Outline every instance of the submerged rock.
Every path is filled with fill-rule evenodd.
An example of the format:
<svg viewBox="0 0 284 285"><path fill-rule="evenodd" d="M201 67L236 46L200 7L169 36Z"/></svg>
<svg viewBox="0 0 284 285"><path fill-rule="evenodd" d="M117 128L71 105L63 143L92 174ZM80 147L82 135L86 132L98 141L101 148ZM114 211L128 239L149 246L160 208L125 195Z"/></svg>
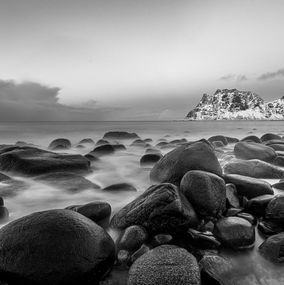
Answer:
<svg viewBox="0 0 284 285"><path fill-rule="evenodd" d="M216 216L220 215L225 211L226 205L226 186L224 180L215 174L203 171L193 170L186 173L183 177L180 184L180 188L182 192L188 200L193 206L197 213L203 216Z"/></svg>
<svg viewBox="0 0 284 285"><path fill-rule="evenodd" d="M247 201L245 205L245 209L251 213L257 216L264 216L265 214L265 210L268 204L273 198L274 196L271 194L268 194L264 195L258 196Z"/></svg>
<svg viewBox="0 0 284 285"><path fill-rule="evenodd" d="M71 144L70 140L63 138L59 138L54 140L49 144L48 148L52 150L58 150L69 149L71 148Z"/></svg>
<svg viewBox="0 0 284 285"><path fill-rule="evenodd" d="M190 204L176 186L168 183L161 184L152 186L139 196L116 213L113 217L111 223L111 227L124 229L132 225L142 225L151 233L159 233L163 232L167 233L185 231L190 226L196 226L198 223L198 219L194 210Z"/></svg>
<svg viewBox="0 0 284 285"><path fill-rule="evenodd" d="M156 182L168 182L176 184L179 184L184 174L190 170L201 170L209 172L222 176L222 170L217 158L212 147L209 142L203 139L203 140L185 144L176 148L162 157L159 161L155 164L150 173L150 177L151 181Z"/></svg>
<svg viewBox="0 0 284 285"><path fill-rule="evenodd" d="M102 189L105 191L117 192L122 191L137 191L137 189L132 185L128 183L116 183L118 184L113 184L108 186Z"/></svg>
<svg viewBox="0 0 284 285"><path fill-rule="evenodd" d="M138 140L139 136L135 133L131 133L124 131L112 131L105 133L103 137L103 139L121 139L119 140L124 139L135 139L137 138Z"/></svg>
<svg viewBox="0 0 284 285"><path fill-rule="evenodd" d="M185 249L174 246L166 245L162 245L149 251L136 260L130 268L129 273L128 285L154 285L158 284L169 285L177 284L182 285L200 285L200 275L198 265L195 257L185 250Z"/></svg>
<svg viewBox="0 0 284 285"><path fill-rule="evenodd" d="M96 156L100 157L101 156L113 154L115 151L115 147L114 149L113 145L108 144L104 144L99 146L98 146L94 148L94 149L91 153L95 155Z"/></svg>
<svg viewBox="0 0 284 285"><path fill-rule="evenodd" d="M140 166L144 167L151 166L153 165L163 157L162 154L156 153L154 154L146 154L141 157L140 162Z"/></svg>
<svg viewBox="0 0 284 285"><path fill-rule="evenodd" d="M84 138L86 139L82 139L79 143L80 144L91 144L92 145L96 143L92 140L94 139L88 138Z"/></svg>
<svg viewBox="0 0 284 285"><path fill-rule="evenodd" d="M258 137L254 135L249 135L251 136L248 136L242 139L241 141L249 141L257 143L261 143L260 137L259 139Z"/></svg>
<svg viewBox="0 0 284 285"><path fill-rule="evenodd" d="M260 138L262 142L266 142L267 141L276 139L277 140L281 140L281 137L279 135L271 133L267 133L263 135L262 134L261 138Z"/></svg>
<svg viewBox="0 0 284 285"><path fill-rule="evenodd" d="M92 281L97 282L110 268L113 264L114 260L114 243L108 234L100 227L92 221L77 213L67 210L51 210L49 211L37 212L14 221L0 229L0 262L1 278L9 283L9 279L13 275L25 278L37 284L81 284L87 281ZM5 273L9 273L6 277Z"/></svg>
<svg viewBox="0 0 284 285"><path fill-rule="evenodd" d="M228 141L226 137L222 135L218 135L214 136L210 136L212 137L208 138L208 141L212 143L215 142L220 141L224 144L222 145L228 145Z"/></svg>

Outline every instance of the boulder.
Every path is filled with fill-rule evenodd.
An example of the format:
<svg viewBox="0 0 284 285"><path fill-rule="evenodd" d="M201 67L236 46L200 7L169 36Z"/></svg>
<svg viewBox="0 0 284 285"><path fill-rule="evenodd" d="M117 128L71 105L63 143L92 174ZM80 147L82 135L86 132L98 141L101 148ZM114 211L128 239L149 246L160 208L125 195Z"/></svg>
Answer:
<svg viewBox="0 0 284 285"><path fill-rule="evenodd" d="M86 139L82 139L79 143L80 144L89 144L93 145L96 143L92 140L94 139L88 138L84 138Z"/></svg>
<svg viewBox="0 0 284 285"><path fill-rule="evenodd" d="M117 139L121 140L126 139L137 139L140 137L135 133L131 133L124 131L110 131L106 133L105 133L103 137L103 139Z"/></svg>
<svg viewBox="0 0 284 285"><path fill-rule="evenodd" d="M249 200L245 203L245 208L246 210L254 215L259 216L264 216L265 214L265 210L269 202L273 199L274 195L270 194L266 194L264 195L258 196Z"/></svg>
<svg viewBox="0 0 284 285"><path fill-rule="evenodd" d="M272 148L276 151L284 151L284 142L283 140L283 144L271 144L268 146Z"/></svg>
<svg viewBox="0 0 284 285"><path fill-rule="evenodd" d="M81 155L72 155L55 153L31 147L17 147L10 150L5 151L0 154L0 170L14 172L21 175L34 176L48 173L53 172L82 172L86 173L90 171L90 162L86 158Z"/></svg>
<svg viewBox="0 0 284 285"><path fill-rule="evenodd" d="M226 137L222 135L218 135L214 136L210 136L212 137L208 138L208 141L212 143L215 142L220 141L224 144L222 145L228 145L228 141Z"/></svg>
<svg viewBox="0 0 284 285"><path fill-rule="evenodd" d="M106 145L104 144L109 144L109 141L101 139L97 141L95 145L97 146Z"/></svg>
<svg viewBox="0 0 284 285"><path fill-rule="evenodd" d="M152 148L148 148L145 150L145 154L161 154L161 151L153 147Z"/></svg>
<svg viewBox="0 0 284 285"><path fill-rule="evenodd" d="M283 232L284 232L284 224L276 221L264 219L260 221L259 222L257 227L260 233L261 232L265 237L277 234Z"/></svg>
<svg viewBox="0 0 284 285"><path fill-rule="evenodd" d="M229 144L234 143L240 142L239 141L239 139L238 138L230 137L226 136L226 138Z"/></svg>
<svg viewBox="0 0 284 285"><path fill-rule="evenodd" d="M237 189L235 185L231 183L227 184L226 185L226 203L228 207L239 208L240 206L240 201L239 201Z"/></svg>
<svg viewBox="0 0 284 285"><path fill-rule="evenodd" d="M262 141L257 136L251 135L249 136L248 136L242 139L241 141L249 141L257 143L261 143Z"/></svg>
<svg viewBox="0 0 284 285"><path fill-rule="evenodd" d="M152 186L139 196L116 213L111 220L111 226L114 228L124 229L132 225L141 225L145 227L149 233L169 233L173 232L176 233L180 231L185 231L190 226L196 226L199 222L195 212L190 203L186 199L176 186L168 183L161 184Z"/></svg>
<svg viewBox="0 0 284 285"><path fill-rule="evenodd" d="M214 173L220 176L222 175L222 169L216 156L213 148L208 141L202 139L202 140L190 143L185 144L176 148L162 157L159 161L155 164L150 173L150 177L151 181L156 182L168 182L176 184L179 184L184 174L190 170L201 170Z"/></svg>
<svg viewBox="0 0 284 285"><path fill-rule="evenodd" d="M112 144L112 148L113 147L115 151L121 151L126 150L126 149L125 145L121 144Z"/></svg>
<svg viewBox="0 0 284 285"><path fill-rule="evenodd" d="M284 249L283 251L284 245L284 232L269 237L260 245L259 250L260 254L264 256L266 258L274 262L280 263L284 263Z"/></svg>
<svg viewBox="0 0 284 285"><path fill-rule="evenodd" d="M279 167L275 166L263 161L255 159L251 159L253 160L236 160L232 162L227 163L224 167L224 172L227 174L236 174L257 178L271 179L284 178L284 170Z"/></svg>
<svg viewBox="0 0 284 285"><path fill-rule="evenodd" d="M34 178L35 180L40 182L54 187L72 192L76 192L88 189L100 189L100 186L90 181L84 177L80 175L75 173L65 172L53 172L55 173L50 173L41 175Z"/></svg>
<svg viewBox="0 0 284 285"><path fill-rule="evenodd" d="M222 141L216 141L212 142L212 144L214 147L215 148L220 148L225 146Z"/></svg>
<svg viewBox="0 0 284 285"><path fill-rule="evenodd" d="M0 229L0 261L1 279L9 283L11 276L19 276L37 284L82 284L88 281L97 282L110 269L114 262L114 243L108 234L99 226L92 221L77 213L67 210L51 210L49 211L37 212L14 221Z"/></svg>
<svg viewBox="0 0 284 285"><path fill-rule="evenodd" d="M267 133L263 135L262 135L260 139L261 139L262 142L265 142L271 140L275 140L273 139L277 140L281 140L281 136L280 136L276 134L271 133Z"/></svg>
<svg viewBox="0 0 284 285"><path fill-rule="evenodd" d="M270 200L266 208L265 213L265 217L268 219L274 220L279 222L284 223L284 195L277 195Z"/></svg>
<svg viewBox="0 0 284 285"><path fill-rule="evenodd" d="M274 140L265 141L266 146L267 145L280 144L284 145L282 144L284 144L284 140L280 139L282 140L276 139L272 139Z"/></svg>
<svg viewBox="0 0 284 285"><path fill-rule="evenodd" d="M130 146L137 147L141 147L143 148L148 146L148 145L144 140L140 139L137 139L133 141L130 145Z"/></svg>
<svg viewBox="0 0 284 285"><path fill-rule="evenodd" d="M242 218L236 217L226 217L219 220L215 225L213 233L220 242L225 246L234 249L242 249L254 246L255 238L255 232L254 228L251 223L246 220Z"/></svg>
<svg viewBox="0 0 284 285"><path fill-rule="evenodd" d="M7 208L3 205L3 200L1 196L0 198L2 199L1 203L2 201L2 205L0 205L0 224L6 223L8 221L9 217L9 212Z"/></svg>
<svg viewBox="0 0 284 285"><path fill-rule="evenodd" d="M264 145L259 143L251 142L239 142L235 144L234 151L236 158L247 160L252 159L257 159L269 162L273 161L276 157L277 156L274 149L273 149L269 146Z"/></svg>
<svg viewBox="0 0 284 285"><path fill-rule="evenodd" d="M193 206L197 213L203 216L218 216L222 214L225 210L226 206L226 186L224 180L218 176L212 173L207 172L198 170L193 170L186 173L183 177L180 184L180 189L181 191Z"/></svg>
<svg viewBox="0 0 284 285"><path fill-rule="evenodd" d="M113 184L108 186L102 189L105 191L117 192L122 191L137 191L137 189L132 185L128 183L116 183L118 184Z"/></svg>
<svg viewBox="0 0 284 285"><path fill-rule="evenodd" d="M105 144L98 146L94 148L94 150L90 153L94 154L94 155L99 157L112 154L115 152L115 147L114 149L113 145L109 144Z"/></svg>
<svg viewBox="0 0 284 285"><path fill-rule="evenodd" d="M141 157L140 162L140 166L144 167L151 166L153 165L163 157L162 154L157 153L153 153L151 154L146 154Z"/></svg>
<svg viewBox="0 0 284 285"><path fill-rule="evenodd" d="M71 144L70 140L63 138L59 138L54 140L49 144L48 148L52 150L58 150L69 149L71 148Z"/></svg>
<svg viewBox="0 0 284 285"><path fill-rule="evenodd" d="M202 249L216 249L220 247L220 242L216 240L217 239L213 236L212 232L201 232L193 229L189 229L187 232L187 236L190 244L197 248Z"/></svg>
<svg viewBox="0 0 284 285"><path fill-rule="evenodd" d="M168 285L172 285L176 284L183 285L201 285L199 268L195 257L185 250L185 249L169 245L162 245L149 251L136 260L130 268L129 273L128 285L155 285L159 284Z"/></svg>
<svg viewBox="0 0 284 285"><path fill-rule="evenodd" d="M277 156L275 160L272 162L276 165L282 167L284 167L284 156Z"/></svg>
<svg viewBox="0 0 284 285"><path fill-rule="evenodd" d="M280 190L284 190L284 181L282 178L280 181L272 185L272 187L277 189Z"/></svg>
<svg viewBox="0 0 284 285"><path fill-rule="evenodd" d="M258 179L242 175L234 174L224 174L224 179L226 183L231 183L235 185L237 189L238 195L244 196L250 199L263 195L267 194L271 194L272 195L274 193L272 189L270 184L268 182Z"/></svg>

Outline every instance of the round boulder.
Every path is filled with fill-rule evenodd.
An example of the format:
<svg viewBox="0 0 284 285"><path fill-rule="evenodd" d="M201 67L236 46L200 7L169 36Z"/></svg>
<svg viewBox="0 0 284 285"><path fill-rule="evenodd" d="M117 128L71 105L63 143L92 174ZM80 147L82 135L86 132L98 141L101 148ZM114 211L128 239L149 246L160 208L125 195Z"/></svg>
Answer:
<svg viewBox="0 0 284 285"><path fill-rule="evenodd" d="M284 195L278 195L271 199L266 208L265 215L265 216L267 219L271 219L279 222L283 222L284 224Z"/></svg>
<svg viewBox="0 0 284 285"><path fill-rule="evenodd" d="M48 147L49 149L54 150L69 149L71 148L71 144L70 140L63 138L60 138L53 140Z"/></svg>
<svg viewBox="0 0 284 285"><path fill-rule="evenodd" d="M155 153L150 154L146 154L141 157L140 162L140 166L144 167L151 166L152 166L158 161L162 158L162 154L157 153Z"/></svg>

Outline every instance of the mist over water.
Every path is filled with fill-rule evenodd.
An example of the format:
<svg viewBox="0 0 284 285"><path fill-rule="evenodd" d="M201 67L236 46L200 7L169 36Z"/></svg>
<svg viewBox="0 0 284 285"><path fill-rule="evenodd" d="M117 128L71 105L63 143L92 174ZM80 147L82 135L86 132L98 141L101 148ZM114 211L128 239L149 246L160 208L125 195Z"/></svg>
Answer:
<svg viewBox="0 0 284 285"><path fill-rule="evenodd" d="M92 138L95 142L101 138L106 131L115 130L135 132L143 139L149 138L153 139L152 146L156 144L160 138L165 138L169 141L179 138L185 138L189 141L204 138L208 138L213 135L220 134L240 138L253 134L258 136L268 132L284 135L284 124L280 121L232 121L184 122L167 121L162 122L55 122L33 123L0 123L0 144L13 144L19 141L23 141L34 144L41 148L46 149L52 140L61 137L69 139L74 147L64 153L86 154L95 147L87 144L85 148L75 148L79 141L85 138ZM131 140L121 141L128 149L124 151L119 151L114 154L102 157L100 162L95 162L93 171L85 177L102 188L112 184L125 182L133 185L139 191L135 192L130 191L114 192L94 189L72 192L49 186L35 181L31 178L25 178L7 174L28 184L28 188L20 191L15 196L3 198L10 213L10 221L31 213L37 211L60 208L64 208L71 205L82 204L100 200L110 202L113 213L131 201L150 186L149 174L150 169L140 167L139 160L146 150L143 148L130 146ZM260 256L257 249L263 240L256 229L257 238L254 249L241 252L223 251L223 255L231 259L234 267L234 273L231 277L235 284L255 285L259 284L268 285L284 284L283 265L274 265ZM161 149L163 155L172 149ZM267 182L276 183L275 179ZM5 185L1 183L0 189Z"/></svg>

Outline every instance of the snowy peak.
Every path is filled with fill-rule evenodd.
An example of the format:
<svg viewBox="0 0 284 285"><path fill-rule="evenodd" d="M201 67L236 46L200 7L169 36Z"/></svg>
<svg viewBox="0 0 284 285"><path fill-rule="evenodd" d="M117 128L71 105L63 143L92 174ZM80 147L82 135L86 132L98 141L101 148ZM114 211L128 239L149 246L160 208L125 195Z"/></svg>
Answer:
<svg viewBox="0 0 284 285"><path fill-rule="evenodd" d="M269 102L265 102L260 96L255 93L248 91L240 91L236 89L217 89L213 95L204 94L196 107L187 114L186 119L193 120L237 120L242 119L253 120L257 119L270 120L280 120L284 119L284 96L280 99Z"/></svg>

